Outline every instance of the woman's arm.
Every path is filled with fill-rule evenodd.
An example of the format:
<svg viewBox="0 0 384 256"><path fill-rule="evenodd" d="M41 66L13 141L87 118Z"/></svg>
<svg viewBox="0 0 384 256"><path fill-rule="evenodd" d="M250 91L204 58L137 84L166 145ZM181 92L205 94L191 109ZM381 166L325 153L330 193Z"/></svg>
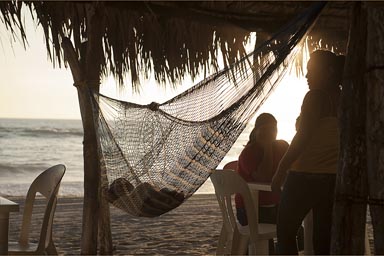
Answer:
<svg viewBox="0 0 384 256"><path fill-rule="evenodd" d="M292 164L299 156L303 151L308 143L310 139L314 129L318 126L320 118L321 118L323 102L324 102L324 94L315 90L311 90L313 91L308 92L304 99L301 112L300 119L300 125L297 132L292 141L287 151L281 160L275 175L274 175L271 186L273 190L278 191L283 184L288 170Z"/></svg>

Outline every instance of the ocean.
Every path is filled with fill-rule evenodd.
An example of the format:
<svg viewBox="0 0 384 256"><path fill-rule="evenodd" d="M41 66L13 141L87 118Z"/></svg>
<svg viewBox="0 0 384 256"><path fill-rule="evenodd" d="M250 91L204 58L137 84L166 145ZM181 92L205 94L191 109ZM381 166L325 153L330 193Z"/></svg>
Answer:
<svg viewBox="0 0 384 256"><path fill-rule="evenodd" d="M83 134L81 120L31 119L6 119L0 118L0 195L7 196L25 196L30 185L35 178L43 171L51 166L58 164L64 164L67 169L62 181L61 187L59 192L60 196L83 196L83 163L82 146ZM237 158L247 141L249 133L252 127L247 127L245 130L217 168L221 168L224 164ZM214 193L214 189L209 178L200 188L196 193Z"/></svg>

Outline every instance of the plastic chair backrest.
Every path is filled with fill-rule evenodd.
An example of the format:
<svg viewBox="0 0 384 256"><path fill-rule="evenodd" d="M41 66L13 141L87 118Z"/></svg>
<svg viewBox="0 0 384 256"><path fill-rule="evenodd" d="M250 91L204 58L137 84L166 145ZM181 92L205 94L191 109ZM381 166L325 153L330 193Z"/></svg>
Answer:
<svg viewBox="0 0 384 256"><path fill-rule="evenodd" d="M27 245L28 243L32 216L34 203L37 193L39 193L47 199L43 222L42 223L39 241L37 251L43 251L47 248L52 238L52 230L53 218L57 201L57 196L61 181L66 169L64 165L59 164L49 168L43 172L34 180L29 189L27 195L24 208L22 225L20 234L19 243L23 245Z"/></svg>
<svg viewBox="0 0 384 256"><path fill-rule="evenodd" d="M248 223L251 241L256 241L258 236L258 211L254 204L252 195L247 183L244 180L238 173L231 170L223 170L217 169L212 173L210 177L215 189L215 193L218 200L219 204L222 214L223 220L223 224L227 232L239 232L234 212L234 208L232 205L232 196L238 193L242 196L245 206L247 214Z"/></svg>

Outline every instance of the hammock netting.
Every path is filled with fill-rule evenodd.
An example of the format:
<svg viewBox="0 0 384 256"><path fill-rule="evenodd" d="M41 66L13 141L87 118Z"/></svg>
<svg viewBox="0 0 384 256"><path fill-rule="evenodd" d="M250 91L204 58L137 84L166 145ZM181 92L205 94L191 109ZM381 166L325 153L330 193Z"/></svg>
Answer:
<svg viewBox="0 0 384 256"><path fill-rule="evenodd" d="M237 139L249 121L268 96L285 73L299 51L298 45L303 43L306 34L315 21L323 7L324 3L317 3L284 27L270 40L265 42L246 57L200 82L181 94L161 104L154 103L142 105L116 100L96 93L92 93L95 124L99 141L99 156L102 175L102 188L109 202L133 216L155 217L174 209L187 199L207 180L211 173L220 163Z"/></svg>

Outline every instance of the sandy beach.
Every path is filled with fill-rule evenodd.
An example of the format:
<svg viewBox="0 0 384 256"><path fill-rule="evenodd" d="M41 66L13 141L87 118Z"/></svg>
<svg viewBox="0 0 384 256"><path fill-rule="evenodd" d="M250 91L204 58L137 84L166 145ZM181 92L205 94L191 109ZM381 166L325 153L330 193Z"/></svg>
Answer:
<svg viewBox="0 0 384 256"><path fill-rule="evenodd" d="M178 208L162 216L155 218L134 218L111 205L111 217L112 235L115 255L210 255L215 254L219 232L221 227L221 214L214 194L196 194ZM60 254L67 255L80 255L81 222L82 214L82 198L78 197L65 197L59 199L54 221L54 228L53 235L56 246ZM10 240L16 240L20 229L21 213L23 209L23 198L17 197L11 199L21 204L20 213L11 213L10 229ZM37 210L35 219L41 219L43 210L42 204L42 200L37 200ZM371 226L369 222L369 238L372 246L373 240ZM31 237L37 237L38 231L34 230Z"/></svg>
<svg viewBox="0 0 384 256"><path fill-rule="evenodd" d="M152 255L156 254L161 255L199 255L214 254L221 226L221 214L215 196L211 194L199 194L192 197L186 202L176 209L168 213L156 218L135 218L130 216L121 210L111 206L111 216L112 236L114 248L114 254L119 255ZM83 202L81 197L75 198L59 198L54 221L53 239L60 254L69 255L76 255L80 254L80 250L82 207ZM21 213L23 209L23 198L13 198L7 197L17 202L21 203L20 213L12 213L10 217L10 240L16 240L20 229ZM35 219L41 219L43 210L42 201L38 199L37 204L37 210ZM38 233L35 229L31 237L36 237Z"/></svg>

